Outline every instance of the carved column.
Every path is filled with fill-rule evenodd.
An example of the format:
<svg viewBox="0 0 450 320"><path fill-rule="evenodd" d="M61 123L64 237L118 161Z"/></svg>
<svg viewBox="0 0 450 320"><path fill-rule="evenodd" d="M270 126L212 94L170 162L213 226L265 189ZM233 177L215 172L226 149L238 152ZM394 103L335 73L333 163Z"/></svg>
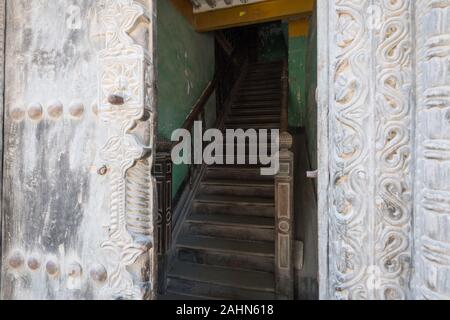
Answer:
<svg viewBox="0 0 450 320"><path fill-rule="evenodd" d="M328 197L327 204L324 208L327 212L321 213L321 239L327 239L327 253L322 258L321 280L327 283L321 285L323 298L340 299L403 299L409 296L409 283L411 275L412 229L412 171L413 125L411 120L414 107L411 97L413 80L412 57L413 53L412 32L412 0L378 1L335 0L320 3L318 7L327 9L328 36L320 35L321 46L327 48L329 69L321 72L327 72L327 85L319 90L323 93L327 89L328 101L322 112L328 113L329 139L328 153L320 151L322 157L327 156L326 168L322 168L320 175L330 174L327 189L321 191L321 197Z"/></svg>
<svg viewBox="0 0 450 320"><path fill-rule="evenodd" d="M417 111L417 160L415 200L416 204L415 229L415 243L418 256L415 260L416 275L415 280L415 299L450 299L450 143L450 2L442 0L418 0L416 4L417 41Z"/></svg>
<svg viewBox="0 0 450 320"><path fill-rule="evenodd" d="M172 143L158 138L156 159L153 171L156 180L157 188L158 209L156 226L157 224L157 232L156 236L157 242L158 264L158 293L165 294L166 288L167 254L170 249L172 241L172 168L171 151Z"/></svg>
<svg viewBox="0 0 450 320"><path fill-rule="evenodd" d="M99 117L106 123L109 137L102 151L102 157L105 161L111 187L109 238L102 244L102 248L108 251L112 258L111 273L109 284L112 297L116 299L148 299L153 297L154 286L153 279L155 273L153 251L153 223L154 189L151 171L153 160L154 111L155 103L154 83L155 81L153 56L154 52L153 42L155 23L155 1L147 1L148 7L143 5L143 1L121 0L108 0L99 15L106 31L106 48L100 52L99 97Z"/></svg>
<svg viewBox="0 0 450 320"><path fill-rule="evenodd" d="M292 252L293 248L294 230L293 226L294 210L294 156L290 149L292 146L292 136L286 132L282 132L280 139L280 168L279 172L275 178L275 197L276 219L276 247L275 251L276 263L275 275L276 285L276 293L278 299L294 299L294 275L293 256Z"/></svg>

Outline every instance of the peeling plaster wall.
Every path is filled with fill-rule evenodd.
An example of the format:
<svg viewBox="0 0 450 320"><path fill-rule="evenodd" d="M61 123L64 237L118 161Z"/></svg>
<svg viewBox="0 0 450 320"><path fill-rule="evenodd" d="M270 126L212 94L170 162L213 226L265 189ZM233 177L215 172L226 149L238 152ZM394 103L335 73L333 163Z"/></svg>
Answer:
<svg viewBox="0 0 450 320"><path fill-rule="evenodd" d="M215 69L214 38L213 34L204 34L196 33L189 24L167 0L158 0L158 66L159 86L158 125L158 135L170 140L173 130L180 128L183 124L187 116L205 88L209 81L213 79ZM188 168L184 166L174 166L173 179L173 195L175 196L187 174ZM215 109L215 97L213 95L207 107Z"/></svg>

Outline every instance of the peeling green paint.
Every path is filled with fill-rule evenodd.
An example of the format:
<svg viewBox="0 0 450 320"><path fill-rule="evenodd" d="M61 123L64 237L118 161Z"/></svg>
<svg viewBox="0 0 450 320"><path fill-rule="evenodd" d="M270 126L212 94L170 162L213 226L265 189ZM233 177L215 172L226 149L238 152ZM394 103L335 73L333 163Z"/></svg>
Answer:
<svg viewBox="0 0 450 320"><path fill-rule="evenodd" d="M290 86L289 109L289 124L293 127L302 127L305 125L306 103L306 60L308 45L307 37L299 37L289 37L289 48L288 52L289 56L289 80Z"/></svg>
<svg viewBox="0 0 450 320"><path fill-rule="evenodd" d="M158 135L170 140L173 131L181 127L189 113L208 83L213 79L215 68L214 45L214 34L204 34L196 33L182 15L181 16L168 0L158 0L158 41L157 45L158 51ZM184 166L175 166L173 172L173 195L175 196L188 172L188 168ZM211 99L208 107L215 107L215 100Z"/></svg>
<svg viewBox="0 0 450 320"><path fill-rule="evenodd" d="M307 142L312 168L317 169L318 165L317 154L318 150L317 141L317 124L318 126L316 93L317 83L317 39L317 22L314 14L310 26L310 33L307 42L307 56L306 77L307 81L306 86L306 100L305 127L307 135Z"/></svg>

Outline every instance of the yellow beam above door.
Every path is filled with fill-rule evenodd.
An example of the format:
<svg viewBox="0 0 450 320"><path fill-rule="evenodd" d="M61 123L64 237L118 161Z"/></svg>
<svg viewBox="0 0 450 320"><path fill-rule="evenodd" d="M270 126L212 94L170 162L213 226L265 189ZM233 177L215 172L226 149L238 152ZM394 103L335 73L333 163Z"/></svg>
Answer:
<svg viewBox="0 0 450 320"><path fill-rule="evenodd" d="M293 37L308 36L309 30L309 19L307 18L303 18L301 19L300 19L289 21L289 37Z"/></svg>
<svg viewBox="0 0 450 320"><path fill-rule="evenodd" d="M196 31L203 32L260 23L286 19L296 17L300 18L311 14L314 7L315 0L270 0L262 2L233 7L225 9L210 11L202 13L194 14L193 19L193 25Z"/></svg>

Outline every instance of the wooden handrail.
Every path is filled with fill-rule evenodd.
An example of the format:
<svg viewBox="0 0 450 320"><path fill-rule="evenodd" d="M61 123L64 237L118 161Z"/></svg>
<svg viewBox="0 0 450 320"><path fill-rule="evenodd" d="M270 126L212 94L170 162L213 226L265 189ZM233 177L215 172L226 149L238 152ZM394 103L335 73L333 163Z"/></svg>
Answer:
<svg viewBox="0 0 450 320"><path fill-rule="evenodd" d="M216 37L217 41L224 51L228 56L231 56L233 52L233 46L228 40L224 34L223 31L217 31L216 33Z"/></svg>
<svg viewBox="0 0 450 320"><path fill-rule="evenodd" d="M283 67L281 81L282 94L281 101L281 132L287 132L289 128L289 117L288 119L289 112L288 107L289 109L289 79L288 64L288 60L284 58L283 63Z"/></svg>
<svg viewBox="0 0 450 320"><path fill-rule="evenodd" d="M237 58L238 50L240 49L236 48L231 56L227 66L220 70L216 71L216 72L212 81L210 81L193 107L191 111L187 117L184 123L182 128L189 131L193 128L194 123L203 112L205 107L211 96L216 89L219 83L219 81L223 76L235 62L233 61ZM174 147L175 145L178 143L174 143Z"/></svg>
<svg viewBox="0 0 450 320"><path fill-rule="evenodd" d="M199 115L203 112L206 105L212 94L215 90L217 86L218 80L218 76L216 72L214 79L210 81L202 93L200 97L194 105L191 111L185 121L182 128L187 130L191 130L195 121L198 119Z"/></svg>

